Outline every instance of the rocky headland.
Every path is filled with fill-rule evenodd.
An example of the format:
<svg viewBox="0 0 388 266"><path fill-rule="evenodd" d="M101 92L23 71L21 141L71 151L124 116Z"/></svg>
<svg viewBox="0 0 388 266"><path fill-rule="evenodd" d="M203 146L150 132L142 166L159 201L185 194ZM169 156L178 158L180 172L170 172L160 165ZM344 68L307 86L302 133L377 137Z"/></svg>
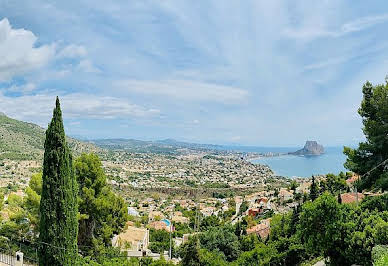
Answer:
<svg viewBox="0 0 388 266"><path fill-rule="evenodd" d="M319 155L324 154L324 147L321 145L316 142L318 141L306 141L306 142L305 146L301 149L295 152L291 152L288 154L295 155Z"/></svg>

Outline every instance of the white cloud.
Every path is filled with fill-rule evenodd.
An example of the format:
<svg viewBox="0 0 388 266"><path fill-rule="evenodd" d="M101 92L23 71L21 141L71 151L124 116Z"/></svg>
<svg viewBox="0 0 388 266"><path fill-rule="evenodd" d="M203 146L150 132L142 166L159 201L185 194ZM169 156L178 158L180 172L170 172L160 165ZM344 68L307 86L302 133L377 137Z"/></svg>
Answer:
<svg viewBox="0 0 388 266"><path fill-rule="evenodd" d="M80 45L71 44L67 46L60 51L59 51L57 55L58 57L75 58L84 57L87 55L87 51L85 47Z"/></svg>
<svg viewBox="0 0 388 266"><path fill-rule="evenodd" d="M147 108L134 104L129 103L126 100L112 97L98 96L78 93L60 96L62 110L65 118L81 118L104 119L131 118L151 118L159 115L160 111L157 109ZM18 97L10 97L3 95L0 91L0 110L8 115L17 119L32 121L44 126L50 119L55 102L55 95L45 95L41 94L35 95L26 95Z"/></svg>
<svg viewBox="0 0 388 266"><path fill-rule="evenodd" d="M77 71L78 70L88 73L99 73L101 72L100 69L99 69L93 65L93 63L89 60L85 59L80 61L77 67Z"/></svg>
<svg viewBox="0 0 388 266"><path fill-rule="evenodd" d="M248 96L248 92L243 89L230 86L221 85L188 80L170 80L150 81L128 80L122 80L115 83L114 86L119 89L126 92L137 93L146 95L171 97L184 100L195 101L209 101L226 103L230 104L243 102Z"/></svg>
<svg viewBox="0 0 388 266"><path fill-rule="evenodd" d="M10 87L5 89L8 91L11 92L15 92L28 93L32 92L36 89L36 85L33 83L25 83L27 84L19 85L13 85Z"/></svg>
<svg viewBox="0 0 388 266"><path fill-rule="evenodd" d="M382 15L372 16L368 16L364 17L342 24L343 25L329 27L328 25L323 24L323 26L319 20L316 24L310 24L307 26L300 28L287 28L282 32L288 37L302 39L313 39L323 37L340 37L347 34L360 31L365 30L369 28L388 21L388 14L384 14Z"/></svg>
<svg viewBox="0 0 388 266"><path fill-rule="evenodd" d="M37 69L46 65L53 57L55 53L55 45L44 45L37 47L35 45L37 38L32 32L24 29L13 29L10 24L7 18L3 18L0 22L0 81L6 81L15 76L21 75L29 71Z"/></svg>
<svg viewBox="0 0 388 266"><path fill-rule="evenodd" d="M388 14L382 14L384 15L371 16L367 16L344 24L341 28L340 33L344 33L342 34L353 32L364 30L370 27L374 26L378 24L383 23L388 21Z"/></svg>

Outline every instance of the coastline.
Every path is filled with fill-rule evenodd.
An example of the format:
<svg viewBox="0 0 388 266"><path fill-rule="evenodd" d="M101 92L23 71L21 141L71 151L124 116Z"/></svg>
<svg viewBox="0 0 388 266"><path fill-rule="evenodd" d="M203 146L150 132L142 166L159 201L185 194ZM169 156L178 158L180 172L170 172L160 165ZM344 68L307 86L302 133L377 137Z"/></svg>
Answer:
<svg viewBox="0 0 388 266"><path fill-rule="evenodd" d="M345 155L342 153L342 149L339 148L335 151L327 152L318 156L305 156L288 154L284 154L276 156L253 156L246 159L249 163L266 165L271 168L275 175L291 178L309 178L313 175L325 175L329 173L338 174L341 172L347 172L343 165L346 159Z"/></svg>

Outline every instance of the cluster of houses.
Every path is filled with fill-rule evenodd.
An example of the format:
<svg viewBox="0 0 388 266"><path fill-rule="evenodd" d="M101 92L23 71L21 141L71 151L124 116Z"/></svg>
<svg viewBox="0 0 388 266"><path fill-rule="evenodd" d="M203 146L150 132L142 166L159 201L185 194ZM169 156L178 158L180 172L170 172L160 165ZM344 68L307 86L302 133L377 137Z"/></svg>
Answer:
<svg viewBox="0 0 388 266"><path fill-rule="evenodd" d="M198 185L202 185L208 182L212 182L227 183L229 186L239 188L253 187L263 185L268 177L273 177L273 172L268 166L257 164L253 164L245 160L241 160L237 154L224 154L210 155L206 152L200 152L196 153L181 155L175 157L158 154L132 154L131 158L125 157L119 157L102 162L105 170L108 175L113 177L112 184L120 186L145 187L151 187L176 188L184 182L188 181Z"/></svg>

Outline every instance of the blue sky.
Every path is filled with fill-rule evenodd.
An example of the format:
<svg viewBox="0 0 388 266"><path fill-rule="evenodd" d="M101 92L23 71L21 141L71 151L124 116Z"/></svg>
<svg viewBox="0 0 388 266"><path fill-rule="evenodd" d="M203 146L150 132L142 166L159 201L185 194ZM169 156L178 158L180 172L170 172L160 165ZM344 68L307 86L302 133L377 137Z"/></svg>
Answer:
<svg viewBox="0 0 388 266"><path fill-rule="evenodd" d="M307 138L317 140L325 145L355 144L362 139L361 121L356 112L361 100L361 86L367 80L381 84L388 73L388 7L385 1L337 1L140 1L46 1L40 0L22 1L0 0L0 110L12 117L46 126L50 118L56 95L60 95L67 134L92 138L118 138L155 139L172 138L194 142L267 146L301 146Z"/></svg>

